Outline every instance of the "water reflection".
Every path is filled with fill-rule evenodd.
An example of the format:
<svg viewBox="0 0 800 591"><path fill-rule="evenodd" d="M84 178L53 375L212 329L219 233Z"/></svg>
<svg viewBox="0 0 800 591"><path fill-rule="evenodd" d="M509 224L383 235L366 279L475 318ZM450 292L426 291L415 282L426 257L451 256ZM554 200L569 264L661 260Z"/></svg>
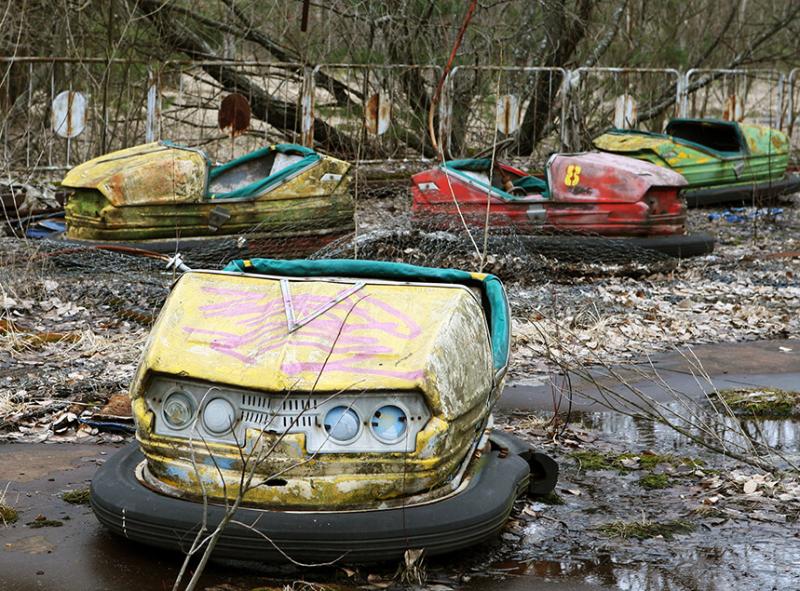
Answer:
<svg viewBox="0 0 800 591"><path fill-rule="evenodd" d="M645 418L629 416L614 412L604 412L586 413L580 416L586 426L604 435L604 438L631 445L646 447L662 453L672 452L687 455L687 448L702 455L702 447L693 442L692 437L697 437L701 441L717 444L722 441L739 451L747 449L754 443L779 452L792 462L800 462L800 421L767 419L753 420L719 415L705 411L698 411L695 407L693 411L696 417L693 421L673 419L676 425L692 436L681 433L671 427ZM667 405L678 415L687 416L678 405ZM705 425L705 429L700 429L701 422Z"/></svg>
<svg viewBox="0 0 800 591"><path fill-rule="evenodd" d="M493 571L517 576L503 581L480 579L474 581L465 588L475 591L482 590L502 591L531 590L559 588L568 589L635 591L751 591L800 589L800 550L792 544L775 544L775 540L755 540L748 544L714 546L678 553L674 562L669 564L636 563L619 564L611 554L602 554L592 561L523 559L498 563L492 566Z"/></svg>

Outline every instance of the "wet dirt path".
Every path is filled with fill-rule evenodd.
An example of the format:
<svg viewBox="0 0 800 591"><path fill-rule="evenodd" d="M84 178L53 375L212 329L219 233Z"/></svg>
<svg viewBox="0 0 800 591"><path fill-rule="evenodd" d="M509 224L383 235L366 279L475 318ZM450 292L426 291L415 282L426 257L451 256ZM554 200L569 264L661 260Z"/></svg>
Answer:
<svg viewBox="0 0 800 591"><path fill-rule="evenodd" d="M638 482L644 471L584 470L565 451L556 452L563 469L558 489L563 505L521 502L500 541L453 557L428 561L429 590L512 591L532 590L571 591L659 591L800 589L800 512L788 516L758 500L727 513L716 510L701 514L694 511L708 495L701 478L682 471L668 472L671 486L662 490L644 490ZM53 444L0 444L0 493L8 483L5 501L20 510L18 523L0 529L0 588L4 591L55 590L170 589L181 560L181 556L130 544L103 531L87 505L71 505L60 498L64 491L86 488L98 466L118 448L112 445ZM769 341L697 350L714 381L769 385L800 390L800 348L797 341ZM702 456L703 452L685 444L666 431L654 429L612 411L587 407L575 416L594 440L585 447L610 453L652 451ZM218 591L241 591L284 584L302 578L352 587L352 578L342 568L311 574L294 570L251 570L214 564L204 577L200 588ZM694 531L667 539L617 539L602 535L597 529L613 520L691 520ZM498 412L513 415L508 424L547 409L551 393L544 387L510 386ZM680 357L664 355L654 362L672 384L690 389ZM393 565L359 570L362 589L383 589L395 570ZM798 451L798 427L782 421L775 428L790 436L785 445ZM57 527L31 527L39 515L62 524ZM733 467L730 462L704 457L722 472ZM374 573L380 580L370 585L365 578Z"/></svg>

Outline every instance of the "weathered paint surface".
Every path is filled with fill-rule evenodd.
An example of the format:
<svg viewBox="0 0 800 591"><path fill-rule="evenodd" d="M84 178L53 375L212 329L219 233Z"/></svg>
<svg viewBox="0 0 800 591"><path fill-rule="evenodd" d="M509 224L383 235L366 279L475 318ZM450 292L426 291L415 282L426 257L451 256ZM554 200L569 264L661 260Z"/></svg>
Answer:
<svg viewBox="0 0 800 591"><path fill-rule="evenodd" d="M721 157L719 153L695 144L687 143L667 135L630 133L611 131L596 138L593 143L600 150L628 156L669 168L683 175L687 179L689 189L723 185L744 184L780 178L785 174L789 157L789 141L787 136L781 132L765 126L738 124L747 149L737 154L731 154Z"/></svg>
<svg viewBox="0 0 800 591"><path fill-rule="evenodd" d="M75 91L63 91L57 95L52 104L51 113L51 122L54 133L64 138L74 138L81 134L85 128L87 116L87 111L88 101L83 93Z"/></svg>
<svg viewBox="0 0 800 591"><path fill-rule="evenodd" d="M88 161L70 170L63 180L61 185L70 188L93 189L99 191L113 207L128 207L150 204L166 203L171 204L196 202L202 200L206 182L206 163L202 154L195 151L170 147L154 142L110 153Z"/></svg>
<svg viewBox="0 0 800 591"><path fill-rule="evenodd" d="M556 231L589 232L607 236L645 236L682 234L685 230L686 210L678 192L687 183L679 174L645 162L609 154L595 152L572 155L557 155L550 160L547 169L549 195L540 194L518 195L510 199L495 189L490 194L490 223L495 226L512 226L525 233ZM464 218L469 224L480 227L484 225L486 213L487 188L471 182L467 176L438 167L412 176L413 214L420 221L449 224L459 213L454 202L454 197ZM500 167L512 180L524 176L525 172L501 163Z"/></svg>
<svg viewBox="0 0 800 591"><path fill-rule="evenodd" d="M64 187L76 189L65 206L68 237L91 240L142 240L175 237L177 231L184 237L239 233L258 224L266 231L321 234L335 236L352 230L354 205L349 190L349 163L326 157L297 176L257 197L242 199L207 199L206 193L207 164L203 155L195 151L152 143L112 153L85 163L71 170L61 183ZM210 211L221 206L232 217L215 232L208 225Z"/></svg>
<svg viewBox="0 0 800 591"><path fill-rule="evenodd" d="M443 483L458 468L474 438L476 428L487 412L486 401L493 393L491 349L482 307L470 291L459 287L388 284L368 284L290 334L278 279L195 272L184 275L174 288L151 333L131 391L138 436L148 460L148 471L161 482L196 496L201 494L186 439L153 435L155 417L144 400L149 377L156 374L188 377L219 386L229 385L283 398L286 391L323 393L377 391L421 391L433 415L418 435L413 453L325 453L301 465L292 466L308 456L303 433L288 434L259 468L257 477L265 478L284 468L285 486L261 486L248 493L248 502L287 507L342 507L361 506L426 491ZM239 450L231 445L211 443L214 457L226 460L220 470L209 461L204 445L195 445L200 475L212 497L222 497L224 480L229 496L236 490L242 469ZM354 285L350 282L314 281L290 281L291 295L295 316L303 319ZM275 444L277 434L262 434L262 446ZM258 432L250 429L248 441L258 440Z"/></svg>

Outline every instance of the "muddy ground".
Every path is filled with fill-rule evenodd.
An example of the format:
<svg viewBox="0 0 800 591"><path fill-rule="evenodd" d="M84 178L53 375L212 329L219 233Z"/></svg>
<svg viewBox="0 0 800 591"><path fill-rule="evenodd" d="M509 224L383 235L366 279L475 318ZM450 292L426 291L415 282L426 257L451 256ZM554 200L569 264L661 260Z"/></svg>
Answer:
<svg viewBox="0 0 800 591"><path fill-rule="evenodd" d="M702 405L706 391L692 374L703 373L690 361L694 349L710 382L728 375L749 385L791 387L800 375L800 224L794 202L779 203L782 212L756 216L751 209L725 218L721 210L692 210L691 229L711 231L719 238L716 253L667 267L657 263L637 269L591 267L585 275L569 272L556 261L544 261L527 277L509 253L500 253L491 263L508 285L514 319L513 361L508 401L497 413L498 426L524 436L554 455L563 467L556 498L520 502L501 540L457 558L428 561L426 587L437 589L800 589L800 555L797 522L800 511L800 488L790 467L798 453L797 421L790 419L756 421L783 456L773 473L715 454L666 428L590 401L583 407L553 403L550 382L564 365L603 373L604 363L641 380L633 367L659 368ZM62 502L61 492L85 487L98 463L126 439L124 394L149 327L173 279L160 262L98 252L72 251L5 238L0 247L0 439L0 494L20 511L17 522L0 528L0 582L8 589L61 588L168 588L179 559L130 548L101 531L86 507ZM243 589L308 581L376 589L390 587L396 564L351 570L262 572L215 566L204 583L206 588ZM361 201L360 222L364 233L405 214L404 199L394 196ZM32 526L40 515L63 524L52 528ZM756 349L731 349L728 343L751 341Z"/></svg>

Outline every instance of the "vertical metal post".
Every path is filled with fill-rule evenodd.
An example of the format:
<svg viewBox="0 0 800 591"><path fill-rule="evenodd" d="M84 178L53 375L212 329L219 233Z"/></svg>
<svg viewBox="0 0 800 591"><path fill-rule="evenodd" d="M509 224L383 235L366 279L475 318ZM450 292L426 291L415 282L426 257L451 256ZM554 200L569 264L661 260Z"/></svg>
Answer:
<svg viewBox="0 0 800 591"><path fill-rule="evenodd" d="M679 106L679 114L681 118L686 118L688 115L688 99L689 77L691 70L678 75L677 86L677 99Z"/></svg>
<svg viewBox="0 0 800 591"><path fill-rule="evenodd" d="M303 74L303 81L301 95L301 144L306 147L313 148L314 144L314 79L317 69L321 66L317 66L313 69L309 67L304 67Z"/></svg>
<svg viewBox="0 0 800 591"><path fill-rule="evenodd" d="M562 98L561 105L560 142L559 151L563 151L569 143L567 121L572 100L571 83L571 79L574 72L570 69L562 69L562 81L561 90Z"/></svg>
<svg viewBox="0 0 800 591"><path fill-rule="evenodd" d="M147 111L146 116L145 140L149 143L160 139L161 96L159 86L159 75L152 70L152 68L148 67Z"/></svg>

